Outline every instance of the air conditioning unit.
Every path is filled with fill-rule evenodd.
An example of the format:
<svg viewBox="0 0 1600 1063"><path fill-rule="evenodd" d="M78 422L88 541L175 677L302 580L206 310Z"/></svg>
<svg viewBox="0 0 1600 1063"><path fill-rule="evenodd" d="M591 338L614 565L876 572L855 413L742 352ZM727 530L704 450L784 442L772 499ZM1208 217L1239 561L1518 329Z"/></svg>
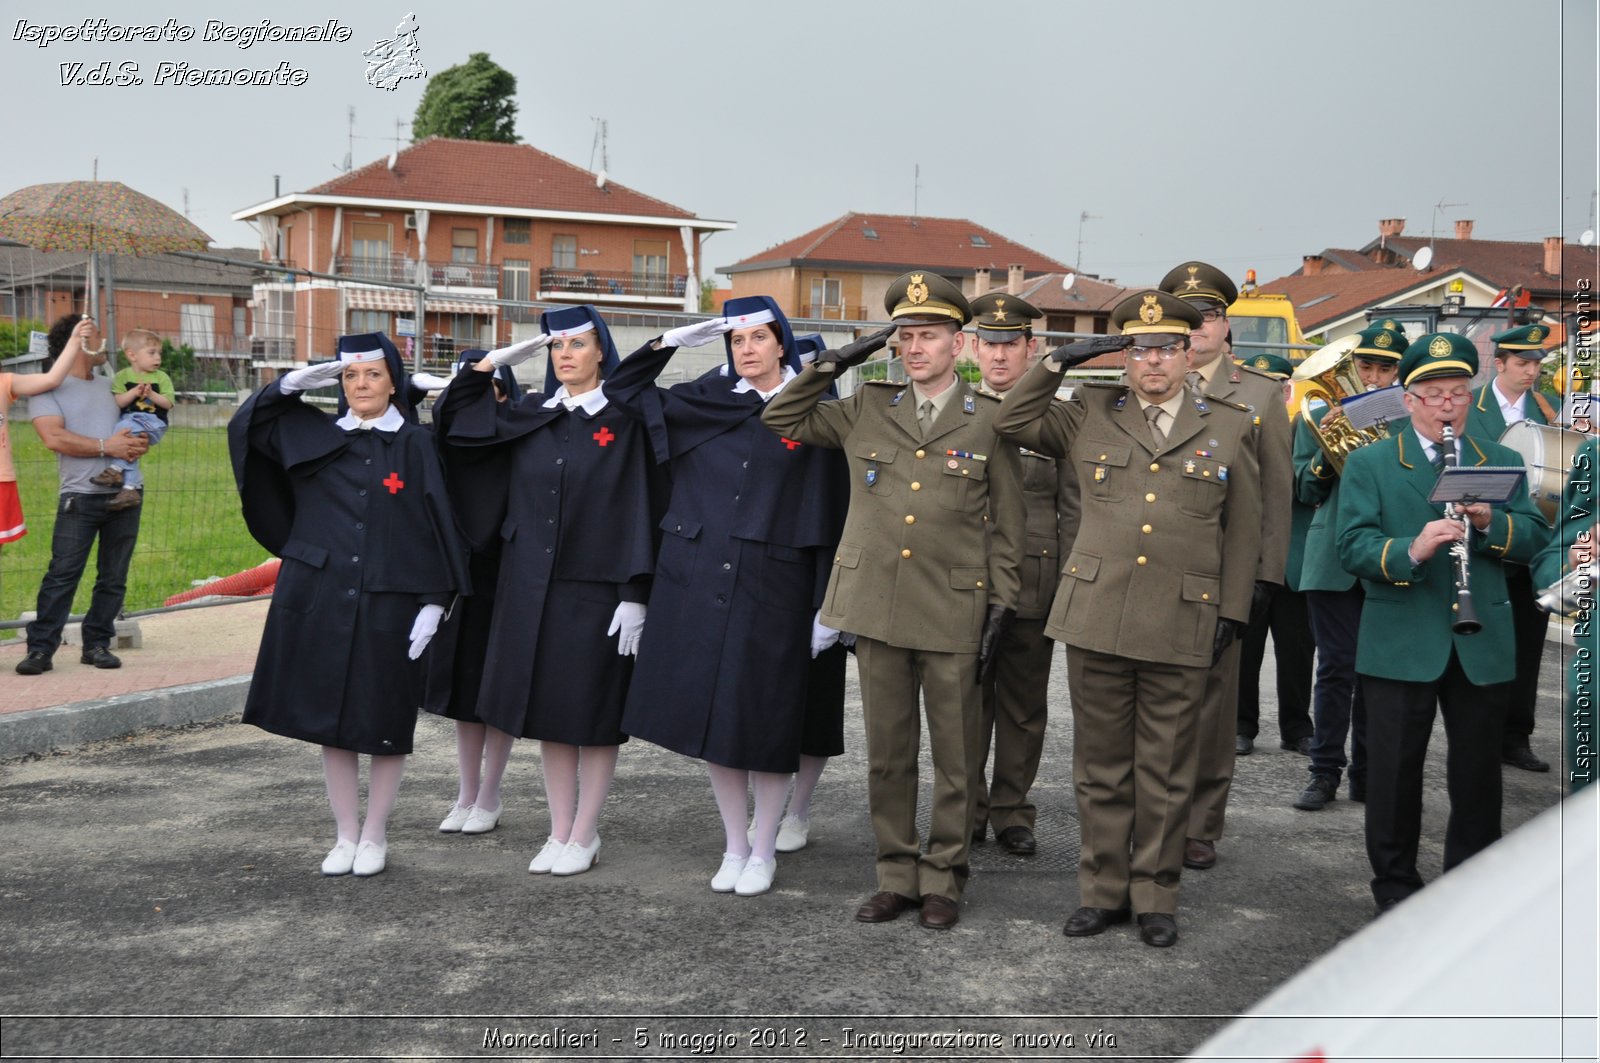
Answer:
<svg viewBox="0 0 1600 1063"><path fill-rule="evenodd" d="M404 228L409 231L415 231L418 227L416 213L408 213L404 215Z"/></svg>

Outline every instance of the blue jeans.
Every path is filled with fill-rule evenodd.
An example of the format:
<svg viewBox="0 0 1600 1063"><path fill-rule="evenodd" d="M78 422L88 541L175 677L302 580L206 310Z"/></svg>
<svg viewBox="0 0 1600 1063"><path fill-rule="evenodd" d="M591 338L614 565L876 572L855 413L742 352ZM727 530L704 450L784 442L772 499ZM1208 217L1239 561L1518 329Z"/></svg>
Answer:
<svg viewBox="0 0 1600 1063"><path fill-rule="evenodd" d="M107 504L115 495L64 493L59 497L50 564L42 581L36 605L37 617L26 628L28 651L53 655L58 645L92 546L99 539L97 571L91 602L82 625L83 648L108 647L115 636L115 621L123 606L127 573L137 537L142 507L133 507L117 512L108 511Z"/></svg>
<svg viewBox="0 0 1600 1063"><path fill-rule="evenodd" d="M131 434L146 436L151 447L156 445L163 437L169 425L155 414L138 411L124 414L118 421L115 427L116 431L126 430ZM110 461L111 466L122 470L124 474L123 487L138 488L143 487L143 479L138 460L117 459Z"/></svg>

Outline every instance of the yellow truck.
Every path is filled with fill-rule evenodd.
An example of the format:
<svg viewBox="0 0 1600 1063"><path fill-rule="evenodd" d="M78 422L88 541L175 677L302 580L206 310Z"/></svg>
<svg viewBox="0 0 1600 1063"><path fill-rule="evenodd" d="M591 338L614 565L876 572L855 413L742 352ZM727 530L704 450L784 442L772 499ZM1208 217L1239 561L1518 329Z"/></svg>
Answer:
<svg viewBox="0 0 1600 1063"><path fill-rule="evenodd" d="M1241 288L1238 299L1229 307L1228 314L1235 357L1243 361L1259 353L1275 354L1297 364L1307 352L1290 345L1303 345L1305 341L1289 298L1283 294L1259 292L1255 278L1255 270L1247 270L1245 283Z"/></svg>

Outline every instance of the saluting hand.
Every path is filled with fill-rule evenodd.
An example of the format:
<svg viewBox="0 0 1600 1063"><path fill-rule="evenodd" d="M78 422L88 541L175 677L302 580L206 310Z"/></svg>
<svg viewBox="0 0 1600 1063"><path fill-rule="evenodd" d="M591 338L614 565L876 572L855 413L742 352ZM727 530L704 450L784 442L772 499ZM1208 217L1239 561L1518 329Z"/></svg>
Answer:
<svg viewBox="0 0 1600 1063"><path fill-rule="evenodd" d="M1073 342L1048 352L1046 357L1054 360L1061 370L1065 371L1102 355L1125 349L1132 344L1132 337L1125 335L1101 336Z"/></svg>
<svg viewBox="0 0 1600 1063"><path fill-rule="evenodd" d="M338 383L344 367L340 360L336 360L319 363L291 371L283 377L280 383L280 390L285 393L312 390Z"/></svg>
<svg viewBox="0 0 1600 1063"><path fill-rule="evenodd" d="M690 348L702 346L731 330L732 326L725 317L714 317L707 320L667 330L660 339L661 347L686 347Z"/></svg>
<svg viewBox="0 0 1600 1063"><path fill-rule="evenodd" d="M863 336L835 350L826 350L818 354L816 362L819 371L825 371L824 366L832 366L834 372L840 372L866 361L873 354L883 348L889 338L898 331L899 326L891 325L885 328Z"/></svg>
<svg viewBox="0 0 1600 1063"><path fill-rule="evenodd" d="M501 366L514 366L531 358L539 351L550 344L551 336L541 333L532 338L489 352L475 368L488 373ZM488 368L483 368L482 363L488 363Z"/></svg>

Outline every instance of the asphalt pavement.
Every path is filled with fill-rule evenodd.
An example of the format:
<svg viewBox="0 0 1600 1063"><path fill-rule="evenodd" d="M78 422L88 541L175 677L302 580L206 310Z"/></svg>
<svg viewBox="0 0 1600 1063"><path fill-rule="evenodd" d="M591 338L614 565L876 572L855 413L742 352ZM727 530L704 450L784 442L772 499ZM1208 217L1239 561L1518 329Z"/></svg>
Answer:
<svg viewBox="0 0 1600 1063"><path fill-rule="evenodd" d="M1289 807L1306 780L1306 758L1276 748L1276 705L1266 705L1256 753L1240 759L1217 868L1183 875L1176 947L1149 949L1128 925L1091 939L1066 939L1060 927L1076 905L1077 832L1064 658L1057 653L1050 729L1037 786L1039 856L1011 857L991 841L975 847L959 926L944 933L920 929L912 915L882 926L856 923L853 910L875 889L859 696L852 667L847 692L846 754L830 765L816 796L809 847L780 858L775 889L752 899L709 891L723 845L704 765L639 741L626 744L600 828L604 847L592 872L562 880L525 871L548 832L536 743L518 743L505 784L505 818L486 836L441 835L436 828L456 794L451 725L424 715L390 827L388 870L372 879L322 878L317 867L333 839L316 748L238 723L264 602L146 618L121 670L97 672L64 647L51 674L20 678L10 670L21 648L0 645L0 899L0 1056L67 1058L857 1058L1175 1058L1372 919L1360 806L1340 798L1317 814ZM1505 825L1508 832L1560 799L1558 776L1505 769ZM1430 750L1421 860L1426 879L1439 875L1445 820L1441 727ZM1548 645L1533 750L1551 762L1559 758L1560 646Z"/></svg>

